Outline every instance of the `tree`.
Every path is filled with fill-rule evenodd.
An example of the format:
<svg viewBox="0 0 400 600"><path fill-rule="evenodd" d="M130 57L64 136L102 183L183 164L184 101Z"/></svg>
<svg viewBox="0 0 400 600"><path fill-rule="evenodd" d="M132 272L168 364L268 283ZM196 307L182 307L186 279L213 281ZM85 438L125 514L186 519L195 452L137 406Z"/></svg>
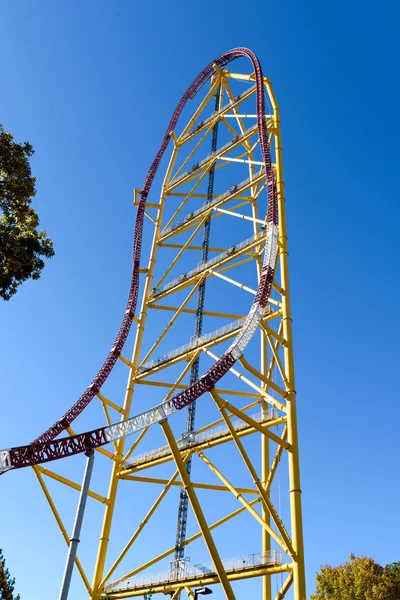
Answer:
<svg viewBox="0 0 400 600"><path fill-rule="evenodd" d="M30 205L33 197L36 193L35 186L36 179L32 176L29 159L35 152L29 143L19 144L14 141L13 136L0 125L0 297L8 301L16 292L19 285L28 279L38 279L44 266L42 257L50 258L54 255L53 244L44 230L38 230L39 220L37 213Z"/></svg>
<svg viewBox="0 0 400 600"><path fill-rule="evenodd" d="M316 594L311 596L311 600L400 600L400 562L389 564L383 567L370 558L365 556L357 557L351 554L350 561L336 567L324 566L316 576Z"/></svg>
<svg viewBox="0 0 400 600"><path fill-rule="evenodd" d="M20 600L20 595L15 596L13 595L15 579L11 579L9 572L5 565L5 560L2 553L2 551L0 548L0 600Z"/></svg>

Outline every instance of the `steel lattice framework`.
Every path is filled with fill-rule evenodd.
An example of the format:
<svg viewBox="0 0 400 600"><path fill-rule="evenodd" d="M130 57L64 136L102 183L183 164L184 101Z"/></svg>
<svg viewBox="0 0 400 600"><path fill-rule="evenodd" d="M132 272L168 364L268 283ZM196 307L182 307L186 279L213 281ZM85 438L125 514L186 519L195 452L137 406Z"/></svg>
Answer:
<svg viewBox="0 0 400 600"><path fill-rule="evenodd" d="M127 305L118 335L106 360L91 384L63 417L30 444L0 451L0 471L32 466L67 544L67 531L47 481L52 480L79 491L79 484L61 472L64 461L57 462L57 471L43 467L43 463L95 449L102 482L108 472L108 490L102 494L89 490L89 497L105 506L92 582L78 556L75 561L89 598L126 598L162 593L177 599L184 589L192 599L194 586L218 584L228 600L243 596L238 582L260 577L263 600L282 599L292 588L294 600L306 600L293 351L279 110L269 81L263 74L259 61L249 49L239 48L226 52L202 70L183 95L173 115L141 190L134 190L137 213L134 236L132 277ZM136 526L118 512L118 504L129 499L135 515L149 487L162 489ZM70 426L90 406L96 420L96 428L77 435ZM176 543L168 537L181 488L180 520ZM253 69L250 73L234 73L227 66L236 59L248 59ZM118 381L119 365L129 372L124 398L118 398ZM280 503L278 474L287 480L289 491L287 502ZM237 554L236 559L221 559L221 547ZM140 267L142 246L149 254L147 267ZM200 559L212 562L193 566L191 548ZM197 522L198 532L186 532L186 516L192 525ZM132 359L121 354L132 338ZM183 423L190 407L185 435L175 432ZM140 549L151 547L151 555L143 563ZM244 528L241 536L234 534L235 522ZM166 169L157 195L158 176ZM121 529L127 538L120 548ZM160 573L146 572L156 564ZM141 306L136 317L137 298L141 297ZM159 543L167 544L167 549L158 552ZM195 401L199 423L194 424ZM117 492L122 485L134 491ZM251 485L235 482L249 478ZM252 543L250 555L244 541Z"/></svg>

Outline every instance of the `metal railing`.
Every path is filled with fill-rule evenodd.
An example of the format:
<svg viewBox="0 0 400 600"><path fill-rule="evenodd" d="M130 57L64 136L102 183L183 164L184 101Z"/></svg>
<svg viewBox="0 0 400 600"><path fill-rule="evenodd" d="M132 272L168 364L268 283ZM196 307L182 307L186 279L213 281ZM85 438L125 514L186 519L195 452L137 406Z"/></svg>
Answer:
<svg viewBox="0 0 400 600"><path fill-rule="evenodd" d="M230 148L235 146L239 144L245 140L253 134L257 133L257 124L244 131L244 133L236 136L230 141L218 149L214 152L209 152L207 156L204 159L192 166L192 168L180 174L176 178L174 177L170 182L170 186L175 186L184 179L188 176L196 172L209 162L212 158L216 157L216 158Z"/></svg>
<svg viewBox="0 0 400 600"><path fill-rule="evenodd" d="M203 563L191 566L188 559L183 566L176 568L156 573L146 574L130 579L120 579L105 586L105 593L109 592L148 586L188 579L197 578L206 575L216 575L216 570L213 562ZM241 571L259 566L268 565L282 565L282 553L278 550L272 550L265 553L258 553L238 556L231 558L222 560L223 567L226 572Z"/></svg>
<svg viewBox="0 0 400 600"><path fill-rule="evenodd" d="M258 173L237 184L234 185L221 195L210 202L205 202L200 208L189 214L182 220L168 227L161 232L160 239L162 242L166 235L202 214L202 213L218 204L230 196L238 195L236 193L248 186L258 178L265 172L265 168L263 165Z"/></svg>
<svg viewBox="0 0 400 600"><path fill-rule="evenodd" d="M177 442L178 448L182 449L187 446L218 438L230 432L226 424L222 424L218 426L198 432L194 432L188 435L183 436ZM145 463L145 462L166 456L171 453L168 445L163 447L139 454L133 456L131 461L127 464L125 468ZM253 420L259 423L261 423L278 417L278 410L272 407L271 407L248 416ZM250 425L241 419L236 419L231 422L235 430L240 431Z"/></svg>
<svg viewBox="0 0 400 600"><path fill-rule="evenodd" d="M230 101L217 111L214 111L210 116L200 123L193 126L191 130L184 136L183 136L181 141L184 141L195 133L214 120L218 115L222 114L234 106L239 101L251 96L256 90L256 86L253 85L233 99L233 103Z"/></svg>
<svg viewBox="0 0 400 600"><path fill-rule="evenodd" d="M189 271L182 274L173 280L165 284L160 289L154 289L151 294L154 299L166 291L200 273L216 264L228 256L233 256L238 253L242 249L252 245L255 242L266 236L265 231L260 231L260 232L243 241L236 245L232 246L222 253L205 262L200 261L196 267Z"/></svg>
<svg viewBox="0 0 400 600"><path fill-rule="evenodd" d="M140 372L145 372L156 366L163 364L191 350L195 349L199 346L218 338L225 334L239 329L243 324L246 318L242 318L232 322L212 332L204 334L198 337L193 336L190 341L190 342L175 349L157 358L147 362L139 368Z"/></svg>

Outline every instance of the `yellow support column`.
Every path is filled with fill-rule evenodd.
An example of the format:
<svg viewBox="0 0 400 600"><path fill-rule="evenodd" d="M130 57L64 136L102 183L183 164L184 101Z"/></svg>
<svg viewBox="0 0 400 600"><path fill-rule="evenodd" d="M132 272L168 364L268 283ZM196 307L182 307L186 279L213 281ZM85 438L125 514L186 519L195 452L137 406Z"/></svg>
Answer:
<svg viewBox="0 0 400 600"><path fill-rule="evenodd" d="M199 502L181 456L173 434L167 419L161 421L161 426L165 435L183 484L202 534L211 557L226 597L229 600L236 600L229 581L224 569L222 562L212 537Z"/></svg>
<svg viewBox="0 0 400 600"><path fill-rule="evenodd" d="M284 185L282 158L282 150L280 130L280 112L270 82L265 77L265 84L272 103L274 116L276 163L276 182L278 202L279 226L279 256L281 283L283 289L282 306L283 337L287 342L284 348L285 369L288 390L287 397L287 437L291 450L288 454L290 490L291 533L292 541L296 555L293 565L294 600L306 600L306 592L301 500L300 471L298 447L298 439L294 366L291 311L288 266L288 249L286 227Z"/></svg>
<svg viewBox="0 0 400 600"><path fill-rule="evenodd" d="M165 201L165 183L169 178L174 165L177 153L176 147L174 147L161 191L160 203L157 212L157 218L150 255L139 320L134 346L128 381L123 408L122 419L126 419L130 414L133 395L135 375L139 362L144 330L148 307L148 300L151 290L161 225ZM108 494L108 504L105 510L102 529L99 544L92 587L93 591L92 599L97 600L101 592L101 583L103 579L106 558L119 481L118 473L124 454L125 438L120 438L117 443L115 458L110 480Z"/></svg>
<svg viewBox="0 0 400 600"><path fill-rule="evenodd" d="M265 491L266 489L270 467L269 466L270 459L269 452L269 438L263 434L261 437L261 483ZM263 329L260 332L261 356L261 372L264 377L266 377L268 372L267 361L267 354L266 339ZM262 600L272 600L271 591L272 589L270 576L264 576L262 579ZM262 540L262 550L263 554L269 553L271 549L271 538L266 530L262 528L261 532ZM270 526L270 515L263 503L262 508L262 517ZM261 410L268 411L268 405L266 401L262 399L261 404ZM264 382L260 380L260 386L267 392Z"/></svg>

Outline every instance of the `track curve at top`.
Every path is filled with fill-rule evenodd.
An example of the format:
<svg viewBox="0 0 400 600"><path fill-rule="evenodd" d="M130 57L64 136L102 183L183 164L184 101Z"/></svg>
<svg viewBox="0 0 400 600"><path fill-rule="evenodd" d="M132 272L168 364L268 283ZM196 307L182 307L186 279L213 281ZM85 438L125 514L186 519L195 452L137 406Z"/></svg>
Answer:
<svg viewBox="0 0 400 600"><path fill-rule="evenodd" d="M162 159L170 141L171 135L188 100L193 98L214 72L214 64L221 68L240 56L249 58L254 69L256 84L257 122L260 146L266 173L268 196L266 243L262 274L253 304L242 328L235 340L228 349L212 367L184 390L172 398L168 403L174 411L188 405L214 386L232 366L241 355L250 340L260 321L268 300L274 275L277 244L278 218L277 200L265 119L264 79L260 62L251 50L239 47L225 52L205 67L189 86L176 107L160 146L147 174L141 192L134 230L133 255L133 266L128 299L121 325L112 347L103 364L92 382L80 397L58 421L28 445L0 452L0 471L39 463L84 451L90 447L95 447L109 442L112 438L104 433L108 428L103 428L75 436L54 440L81 414L105 383L121 353L129 333L137 305L139 286L139 271L146 200Z"/></svg>

